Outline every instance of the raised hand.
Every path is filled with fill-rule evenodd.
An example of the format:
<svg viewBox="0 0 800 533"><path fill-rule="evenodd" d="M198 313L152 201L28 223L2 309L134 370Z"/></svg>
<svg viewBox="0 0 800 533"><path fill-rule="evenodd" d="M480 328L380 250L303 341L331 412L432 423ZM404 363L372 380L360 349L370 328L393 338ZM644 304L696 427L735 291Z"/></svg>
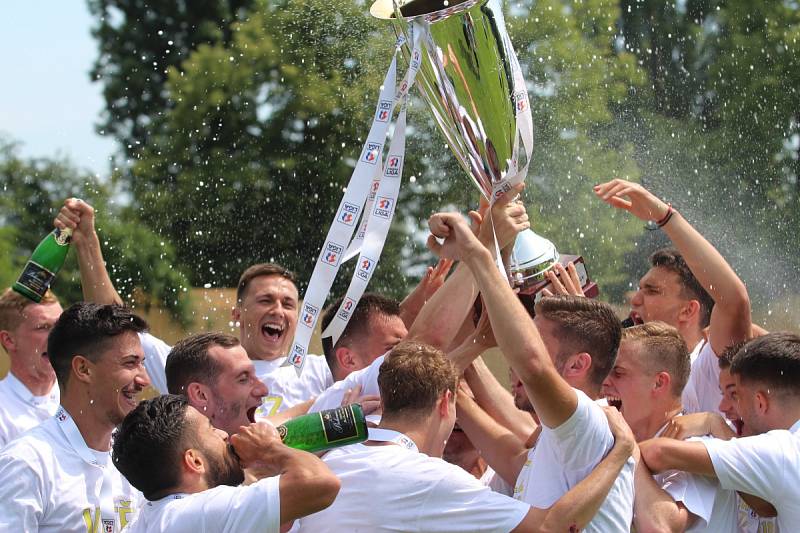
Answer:
<svg viewBox="0 0 800 533"><path fill-rule="evenodd" d="M553 268L547 271L545 275L550 283L550 287L543 290L542 293L547 296L551 296L555 294L560 294L579 296L585 296L579 278L577 271L573 262L569 262L566 269L560 263L556 263Z"/></svg>
<svg viewBox="0 0 800 533"><path fill-rule="evenodd" d="M642 186L622 179L614 179L614 180L595 186L594 193L605 202L614 207L625 210L644 221L660 221L668 212L669 206Z"/></svg>
<svg viewBox="0 0 800 533"><path fill-rule="evenodd" d="M77 244L93 235L95 231L95 215L94 210L91 205L77 198L69 198L65 202L58 214L54 220L54 225L60 229L71 229L73 232L72 237L73 241Z"/></svg>
<svg viewBox="0 0 800 533"><path fill-rule="evenodd" d="M429 224L431 234L428 238L427 245L432 252L441 258L456 260L463 260L486 249L470 229L463 217L457 213L437 213L430 217ZM438 243L437 238L445 239L443 243ZM472 211L469 215L474 218Z"/></svg>
<svg viewBox="0 0 800 533"><path fill-rule="evenodd" d="M340 406L346 406L355 403L359 403L365 416L376 413L380 415L380 396L376 395L361 395L362 385L357 385L352 389L348 389L343 396Z"/></svg>
<svg viewBox="0 0 800 533"><path fill-rule="evenodd" d="M524 183L519 183L513 187L502 196L492 205L491 210L482 215L482 222L479 234L479 238L485 246L492 247L493 243L492 224L500 248L502 249L513 243L518 233L530 228L529 218L523 204L517 198L524 188ZM487 219L491 215L491 222Z"/></svg>

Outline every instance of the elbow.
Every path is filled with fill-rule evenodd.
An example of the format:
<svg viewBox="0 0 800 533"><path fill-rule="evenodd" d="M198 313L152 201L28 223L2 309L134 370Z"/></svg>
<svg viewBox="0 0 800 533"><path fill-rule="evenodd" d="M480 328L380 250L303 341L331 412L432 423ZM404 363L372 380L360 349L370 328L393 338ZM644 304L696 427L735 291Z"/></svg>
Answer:
<svg viewBox="0 0 800 533"><path fill-rule="evenodd" d="M341 488L341 480L331 472L330 473L322 476L318 476L315 482L314 492L317 496L318 499L319 511L326 508L333 504Z"/></svg>

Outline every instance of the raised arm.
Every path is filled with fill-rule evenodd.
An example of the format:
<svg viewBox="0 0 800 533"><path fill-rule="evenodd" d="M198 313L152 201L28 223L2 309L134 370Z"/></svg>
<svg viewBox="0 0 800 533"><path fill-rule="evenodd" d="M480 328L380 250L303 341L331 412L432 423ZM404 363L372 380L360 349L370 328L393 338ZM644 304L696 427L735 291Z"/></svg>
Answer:
<svg viewBox="0 0 800 533"><path fill-rule="evenodd" d="M279 487L280 495L280 522L285 523L322 510L332 504L340 488L340 481L320 458L313 454L289 448L283 445L274 426L263 422L241 427L238 433L230 437L230 441L243 466L259 478L280 475Z"/></svg>
<svg viewBox="0 0 800 533"><path fill-rule="evenodd" d="M464 372L464 378L472 391L476 402L493 420L513 433L521 440L526 441L538 427L530 414L517 408L512 395L507 389L503 387L491 372L482 359L478 357Z"/></svg>
<svg viewBox="0 0 800 533"><path fill-rule="evenodd" d="M434 252L446 257L462 260L469 268L476 281L484 302L499 347L523 383L530 400L543 424L552 428L560 426L576 411L578 398L575 392L558 373L533 321L496 266L491 252L473 235L460 215L451 213L441 213L432 216L429 225L433 236L446 239L442 245L430 238L428 243Z"/></svg>
<svg viewBox="0 0 800 533"><path fill-rule="evenodd" d="M407 328L411 328L423 306L444 283L454 263L452 260L442 259L433 267L427 267L425 274L417 285L403 300L400 304L400 316Z"/></svg>
<svg viewBox="0 0 800 533"><path fill-rule="evenodd" d="M69 228L73 230L72 241L76 251L80 272L83 297L85 301L103 304L115 304L122 305L123 301L114 287L108 274L103 258L99 239L95 230L95 219L94 208L80 199L70 198L65 203L54 221L54 225L61 229Z"/></svg>
<svg viewBox="0 0 800 533"><path fill-rule="evenodd" d="M751 323L750 302L746 287L720 253L679 213L640 185L618 179L594 187L596 194L605 202L617 208L626 210L643 221L662 221L661 229L666 233L694 275L715 302L710 321L709 336L714 353L721 354L729 345L751 338Z"/></svg>
<svg viewBox="0 0 800 533"><path fill-rule="evenodd" d="M469 269L460 264L456 268L454 272L423 306L409 331L408 339L426 343L444 350L449 348L451 342L458 332L464 320L472 310L472 306L478 294L474 279ZM523 206L511 200L523 189L520 184L508 192L495 203L490 210L495 232L492 231L492 224L488 223L478 212L472 211L470 215L477 234L476 242L482 242L487 246L491 246L496 232L498 243L501 248L513 242L519 232L529 227L528 217Z"/></svg>
<svg viewBox="0 0 800 533"><path fill-rule="evenodd" d="M609 424L615 437L615 445L609 453L594 469L590 474L565 494L548 509L539 509L533 508L514 532L521 533L525 531L554 532L576 531L583 528L590 522L604 502L624 465L635 451L635 438L620 414L614 408L606 408L606 414L609 419Z"/></svg>
<svg viewBox="0 0 800 533"><path fill-rule="evenodd" d="M459 425L487 463L510 485L515 485L518 475L527 459L528 451L525 441L506 428L500 425L476 404L474 400L460 388L457 395L457 418Z"/></svg>

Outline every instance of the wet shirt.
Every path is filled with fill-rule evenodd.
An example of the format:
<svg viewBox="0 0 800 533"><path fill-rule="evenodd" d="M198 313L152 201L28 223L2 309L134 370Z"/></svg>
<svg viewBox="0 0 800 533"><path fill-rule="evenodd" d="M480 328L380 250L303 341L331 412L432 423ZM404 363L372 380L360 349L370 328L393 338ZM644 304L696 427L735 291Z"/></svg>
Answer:
<svg viewBox="0 0 800 533"><path fill-rule="evenodd" d="M13 373L9 372L6 378L0 381L0 449L19 435L32 428L54 415L59 405L60 397L58 385L54 384L49 394L42 396L35 396Z"/></svg>

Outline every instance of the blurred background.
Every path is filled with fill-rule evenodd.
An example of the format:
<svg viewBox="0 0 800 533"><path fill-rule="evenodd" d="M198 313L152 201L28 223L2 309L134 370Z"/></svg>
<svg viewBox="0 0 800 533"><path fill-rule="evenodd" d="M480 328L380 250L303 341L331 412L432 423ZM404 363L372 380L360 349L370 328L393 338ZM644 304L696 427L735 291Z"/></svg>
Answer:
<svg viewBox="0 0 800 533"><path fill-rule="evenodd" d="M90 0L86 3L31 0L4 5L0 26L2 84L0 98L0 285L11 285L66 197L78 196L93 204L110 274L123 298L149 318L156 334L171 342L192 331L231 328L232 288L242 270L255 262L276 261L299 273L301 295L368 130L382 76L391 58L395 36L387 23L368 16L369 2L346 0L205 0L166 2L139 0ZM749 287L756 322L767 328L800 330L799 283L795 268L800 227L800 4L795 0L582 0L505 1L507 25L525 73L534 114L535 149L524 195L535 231L551 239L562 253L582 253L603 298L625 311L626 296L647 269L647 255L666 243L662 234L594 199L592 185L617 177L638 181L672 204L722 252ZM425 221L435 210L475 208L479 194L455 162L421 99L411 105L407 162L398 213L370 288L402 299L433 259L424 247ZM52 287L67 305L81 298L75 258L71 256ZM353 268L345 264L332 295L343 293Z"/></svg>

